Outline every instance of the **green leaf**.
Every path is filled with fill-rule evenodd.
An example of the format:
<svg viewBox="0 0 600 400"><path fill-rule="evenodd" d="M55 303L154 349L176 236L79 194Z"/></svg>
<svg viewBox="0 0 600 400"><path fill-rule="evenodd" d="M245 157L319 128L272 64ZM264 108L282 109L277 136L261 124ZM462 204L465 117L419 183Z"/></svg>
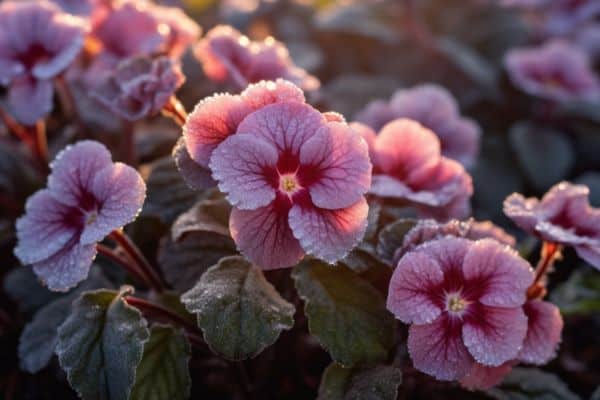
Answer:
<svg viewBox="0 0 600 400"><path fill-rule="evenodd" d="M198 326L202 329L205 340L212 350L231 360L240 360L253 357L276 341L281 331L289 329L293 326L294 306L283 299L275 289L265 278L261 270L242 257L234 256L225 258L205 272L196 286L182 296L182 301L188 310L197 315Z"/></svg>
<svg viewBox="0 0 600 400"><path fill-rule="evenodd" d="M360 273L365 272L370 269L382 266L388 267L381 262L377 256L374 246L367 242L363 242L358 245L345 257L339 262L355 272Z"/></svg>
<svg viewBox="0 0 600 400"><path fill-rule="evenodd" d="M3 286L6 293L18 306L20 310L27 313L34 312L45 305L58 298L61 297L61 293L50 291L45 287L40 282L30 266L18 266L7 273L4 279Z"/></svg>
<svg viewBox="0 0 600 400"><path fill-rule="evenodd" d="M200 233L215 234L229 238L230 236L228 225L229 225L229 218L232 207L225 199L206 199L197 203L190 209L179 216L174 223L172 227L172 239L179 242L186 234L196 232Z"/></svg>
<svg viewBox="0 0 600 400"><path fill-rule="evenodd" d="M551 294L551 299L560 309L563 314L592 314L600 312L600 275L592 268L587 267L574 271L567 281L554 289Z"/></svg>
<svg viewBox="0 0 600 400"><path fill-rule="evenodd" d="M534 368L514 368L509 375L508 374L500 385L485 392L491 397L498 400L576 400L581 399L577 395L570 391L566 384L559 379L556 375Z"/></svg>
<svg viewBox="0 0 600 400"><path fill-rule="evenodd" d="M345 368L335 363L331 363L326 369L323 375L318 394L317 400L392 400L396 399L399 386L402 380L402 375L400 370L392 366L378 365L371 368Z"/></svg>
<svg viewBox="0 0 600 400"><path fill-rule="evenodd" d="M563 133L544 127L538 126L530 122L519 122L510 129L509 136L511 145L523 170L529 182L539 190L544 190L567 177L575 161L575 154L571 143Z"/></svg>
<svg viewBox="0 0 600 400"><path fill-rule="evenodd" d="M394 341L394 318L386 309L382 295L369 284L345 266L332 266L316 260L310 260L297 265L292 274L299 296L305 301L305 310L311 334L315 335L322 346L328 350L334 360L344 366L353 366L360 362L371 363L385 359Z"/></svg>
<svg viewBox="0 0 600 400"><path fill-rule="evenodd" d="M418 220L412 219L399 219L384 227L379 234L377 246L377 253L380 258L389 264L391 264L395 253L403 244L404 237L416 224Z"/></svg>
<svg viewBox="0 0 600 400"><path fill-rule="evenodd" d="M137 309L128 305L122 298L134 291L131 287L123 287L120 291L100 290L85 293L73 303L71 314L59 328L56 352L61 366L65 371L70 384L84 400L108 399L115 400L127 400L135 380L136 370L142 358L144 346L150 336L146 321Z"/></svg>
<svg viewBox="0 0 600 400"><path fill-rule="evenodd" d="M185 400L189 398L191 386L191 379L188 367L191 351L190 346L182 331L176 329L170 326L156 324L150 330L150 339L145 345L142 359L137 369L136 380L131 393L130 400Z"/></svg>

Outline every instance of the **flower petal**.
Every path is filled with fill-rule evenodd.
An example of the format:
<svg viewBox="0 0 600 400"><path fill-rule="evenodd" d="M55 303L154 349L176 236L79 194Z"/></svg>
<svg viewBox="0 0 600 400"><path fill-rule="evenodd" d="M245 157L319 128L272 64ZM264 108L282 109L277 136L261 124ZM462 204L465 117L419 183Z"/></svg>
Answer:
<svg viewBox="0 0 600 400"><path fill-rule="evenodd" d="M141 209L146 195L146 186L138 171L122 163L116 163L97 172L91 189L95 198L99 203L99 208L92 220L88 221L80 240L81 244L90 244L100 241L112 231L134 220Z"/></svg>
<svg viewBox="0 0 600 400"><path fill-rule="evenodd" d="M53 88L51 80L38 80L28 77L22 77L15 79L9 88L8 95L8 103L12 113L19 122L26 125L33 125L52 110Z"/></svg>
<svg viewBox="0 0 600 400"><path fill-rule="evenodd" d="M241 97L227 94L218 94L201 101L189 115L183 129L183 134L188 151L192 159L204 167L208 167L212 151L224 140L229 136L235 133L240 123L252 110L251 108Z"/></svg>
<svg viewBox="0 0 600 400"><path fill-rule="evenodd" d="M293 266L303 257L304 252L299 243L294 237L287 221L287 209L281 209L277 200L266 206L255 210L241 210L234 207L231 213L229 224L231 234L241 253L254 263L266 270Z"/></svg>
<svg viewBox="0 0 600 400"><path fill-rule="evenodd" d="M35 273L51 291L66 291L76 285L87 277L91 266L96 254L96 245L81 245L73 242L71 245L64 248L49 258L37 263L33 264L33 269Z"/></svg>
<svg viewBox="0 0 600 400"><path fill-rule="evenodd" d="M172 156L181 175L189 187L195 190L202 190L207 189L216 185L216 182L212 179L210 170L201 166L192 160L185 145L184 139L180 137L173 149Z"/></svg>
<svg viewBox="0 0 600 400"><path fill-rule="evenodd" d="M556 350L560 341L563 325L563 321L559 309L553 304L539 300L531 300L525 304L524 309L525 313L528 318L528 332L518 357L520 361L540 365L545 364L555 356Z"/></svg>
<svg viewBox="0 0 600 400"><path fill-rule="evenodd" d="M466 376L461 379L460 382L462 386L470 390L486 390L500 383L504 378L512 369L514 362L510 362L510 361L496 367L491 367L476 363Z"/></svg>
<svg viewBox="0 0 600 400"><path fill-rule="evenodd" d="M431 323L422 325L411 325L407 343L409 352L415 368L421 371L431 375L440 380L454 380L462 378L473 366L474 360L463 343L460 332L460 323L456 320L450 320L446 314L442 315Z"/></svg>
<svg viewBox="0 0 600 400"><path fill-rule="evenodd" d="M371 171L372 167L368 155L368 148L364 140L345 123L330 122L318 131L316 135L303 144L300 150L300 163L307 168L318 171L314 183L309 184L308 188L312 201L318 208L335 209L347 207L357 202L368 190L371 184Z"/></svg>
<svg viewBox="0 0 600 400"><path fill-rule="evenodd" d="M51 256L60 250L78 234L78 228L68 224L67 220L74 210L57 201L46 188L37 192L28 199L25 208L25 215L17 220L16 225L18 243L14 250L15 254L23 264L29 264L41 261Z"/></svg>
<svg viewBox="0 0 600 400"><path fill-rule="evenodd" d="M478 362L487 366L498 366L516 357L522 345L527 332L527 318L524 313L522 307L510 308L489 307L484 305L472 304L470 314L465 320L462 331L463 340L470 353Z"/></svg>
<svg viewBox="0 0 600 400"><path fill-rule="evenodd" d="M227 194L228 201L237 208L253 210L267 205L275 199L276 193L271 177L275 175L278 158L277 150L270 143L248 134L237 134L228 138L215 149L212 155L209 167L212 171L213 178L218 182L218 186L221 191Z"/></svg>
<svg viewBox="0 0 600 400"><path fill-rule="evenodd" d="M579 245L575 247L578 256L594 267L600 270L600 242L595 245Z"/></svg>
<svg viewBox="0 0 600 400"><path fill-rule="evenodd" d="M387 307L398 319L405 323L425 324L437 319L443 310L435 300L439 285L443 283L444 275L439 265L432 259L423 253L413 252L405 255L398 264L391 278L388 292Z"/></svg>
<svg viewBox="0 0 600 400"><path fill-rule="evenodd" d="M94 179L97 173L104 168L112 165L111 155L104 145L94 141L90 141L86 140L67 147L59 153L51 164L52 172L48 179L48 187L59 201L65 204L77 207L81 206L81 201L83 197L91 194Z"/></svg>
<svg viewBox="0 0 600 400"><path fill-rule="evenodd" d="M533 272L528 262L523 259L511 248L503 245L492 239L482 239L473 244L465 257L463 265L463 272L465 279L472 281L478 292L478 301L484 305L500 307L519 307L525 303L527 288L533 283Z"/></svg>
<svg viewBox="0 0 600 400"><path fill-rule="evenodd" d="M300 243L305 252L333 264L342 258L363 238L367 225L368 204L363 197L357 203L344 209L330 210L296 204L291 209L289 215L289 224L294 236Z"/></svg>
<svg viewBox="0 0 600 400"><path fill-rule="evenodd" d="M292 83L283 79L278 79L275 81L263 81L250 85L239 95L249 104L252 109L256 110L270 104L284 102L295 102L304 103L305 99L304 94L301 89Z"/></svg>

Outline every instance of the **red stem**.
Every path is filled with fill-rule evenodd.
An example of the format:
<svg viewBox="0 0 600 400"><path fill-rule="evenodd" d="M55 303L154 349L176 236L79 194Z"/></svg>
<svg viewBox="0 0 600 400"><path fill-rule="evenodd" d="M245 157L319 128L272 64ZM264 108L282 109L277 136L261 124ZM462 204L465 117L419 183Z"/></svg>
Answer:
<svg viewBox="0 0 600 400"><path fill-rule="evenodd" d="M172 119L175 123L181 127L185 124L188 115L184 107L180 101L173 95L169 100L169 102L164 106L162 111L164 115Z"/></svg>
<svg viewBox="0 0 600 400"><path fill-rule="evenodd" d="M542 280L554 263L555 260L559 257L561 249L561 245L551 242L544 241L541 250L541 257L536 267L535 272L534 280L527 291L528 299L539 298L543 297L546 293L545 285Z"/></svg>
<svg viewBox="0 0 600 400"><path fill-rule="evenodd" d="M162 292L166 286L161 277L153 266L148 261L139 249L123 231L119 230L114 230L109 236L109 238L116 242L137 265L142 272L147 276L152 283L152 287L157 291Z"/></svg>
<svg viewBox="0 0 600 400"><path fill-rule="evenodd" d="M137 153L135 145L135 125L132 121L123 120L123 131L124 137L122 143L122 150L125 163L133 166L137 166Z"/></svg>
<svg viewBox="0 0 600 400"><path fill-rule="evenodd" d="M97 248L98 253L102 255L122 267L132 276L136 279L144 283L147 287L154 288L153 283L150 279L144 272L140 270L137 264L133 263L130 259L120 255L112 249L107 246L98 243Z"/></svg>

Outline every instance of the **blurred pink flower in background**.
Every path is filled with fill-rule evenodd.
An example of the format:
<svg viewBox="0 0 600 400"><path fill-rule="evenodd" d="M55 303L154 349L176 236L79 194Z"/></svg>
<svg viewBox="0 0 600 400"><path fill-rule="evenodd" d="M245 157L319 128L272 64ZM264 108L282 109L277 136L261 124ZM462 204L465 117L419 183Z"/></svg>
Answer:
<svg viewBox="0 0 600 400"><path fill-rule="evenodd" d="M86 25L82 19L64 13L55 5L46 1L32 2L18 2L8 1L0 4L0 84L8 88L8 103L13 114L22 124L33 125L52 110L53 94L53 79L61 74L75 60L83 45Z"/></svg>
<svg viewBox="0 0 600 400"><path fill-rule="evenodd" d="M473 241L463 238L447 237L423 244L405 255L399 262L390 281L387 303L388 309L401 321L411 325L409 330L408 347L414 367L441 380L459 380L468 375L477 364L487 367L499 367L518 356L528 331L528 321L522 306L526 303L526 290L533 281L533 273L528 263L509 247L491 239Z"/></svg>
<svg viewBox="0 0 600 400"><path fill-rule="evenodd" d="M195 48L195 54L202 64L205 74L211 79L218 82L227 82L239 89L246 87L249 83L253 83L263 80L273 80L280 78L288 80L305 90L313 90L319 87L319 81L314 77L294 64L285 45L270 37L262 41L252 41L230 26L220 25L210 30Z"/></svg>
<svg viewBox="0 0 600 400"><path fill-rule="evenodd" d="M165 56L154 59L147 57L135 57L124 61L118 65L116 69L105 78L104 82L99 85L92 94L96 99L114 113L130 121L135 121L159 113L185 81L179 65L174 61Z"/></svg>
<svg viewBox="0 0 600 400"><path fill-rule="evenodd" d="M600 95L600 83L590 65L587 54L581 49L562 40L552 40L540 46L510 50L505 57L505 66L514 85L528 94L555 101L564 101L586 99L597 99Z"/></svg>
<svg viewBox="0 0 600 400"><path fill-rule="evenodd" d="M35 273L51 290L66 291L87 277L89 269L96 254L96 244L110 233L135 219L143 204L146 191L145 183L136 170L122 163L113 163L110 152L102 144L92 141L81 141L62 150L51 164L52 171L48 178L48 187L37 192L28 199L24 216L18 219L16 225L18 242L14 252L23 265L32 265Z"/></svg>
<svg viewBox="0 0 600 400"><path fill-rule="evenodd" d="M600 269L600 210L589 205L589 190L587 186L563 182L552 187L540 200L533 198L526 198L517 192L511 195L504 201L504 213L520 227L529 233L533 234L548 242L574 247L578 255L593 266Z"/></svg>
<svg viewBox="0 0 600 400"><path fill-rule="evenodd" d="M472 120L461 116L459 108L452 94L442 87L434 84L424 84L408 89L398 89L389 101L377 100L373 101L355 115L355 119L378 131L386 124L394 119L405 118L415 120L435 133L439 138L443 155L456 160L468 167L473 165L479 151L479 142L481 134L479 126Z"/></svg>
<svg viewBox="0 0 600 400"><path fill-rule="evenodd" d="M459 162L441 156L440 141L434 133L417 122L407 119L397 119L385 125L378 135L363 126L360 132L370 146L373 165L373 180L370 193L385 198L402 200L418 208L421 214L439 219L458 218L467 217L470 213L469 199L473 192L471 177Z"/></svg>

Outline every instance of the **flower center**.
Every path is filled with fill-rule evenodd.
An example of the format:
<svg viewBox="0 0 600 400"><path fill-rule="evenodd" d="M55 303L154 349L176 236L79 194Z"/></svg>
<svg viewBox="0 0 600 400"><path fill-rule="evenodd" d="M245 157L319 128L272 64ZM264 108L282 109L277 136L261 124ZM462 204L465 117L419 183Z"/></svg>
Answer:
<svg viewBox="0 0 600 400"><path fill-rule="evenodd" d="M280 176L279 185L279 189L286 194L291 195L301 189L301 187L295 175L296 174L285 174Z"/></svg>
<svg viewBox="0 0 600 400"><path fill-rule="evenodd" d="M461 297L460 293L449 293L446 298L446 309L449 313L454 314L460 317L464 312L469 303L468 301Z"/></svg>
<svg viewBox="0 0 600 400"><path fill-rule="evenodd" d="M85 225L89 225L95 222L97 218L98 214L97 211L92 211L87 213L86 214L85 221Z"/></svg>

